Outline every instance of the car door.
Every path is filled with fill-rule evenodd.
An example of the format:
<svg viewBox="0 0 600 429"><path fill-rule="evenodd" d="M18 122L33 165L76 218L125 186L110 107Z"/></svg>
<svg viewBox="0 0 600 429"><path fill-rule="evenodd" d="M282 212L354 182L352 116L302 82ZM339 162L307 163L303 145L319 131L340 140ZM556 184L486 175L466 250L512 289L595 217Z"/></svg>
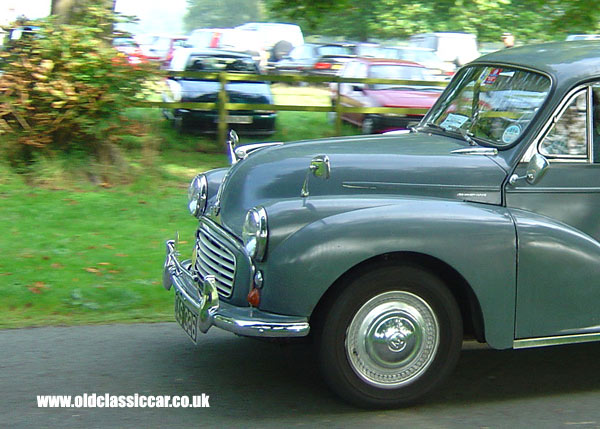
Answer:
<svg viewBox="0 0 600 429"><path fill-rule="evenodd" d="M366 84L362 83L342 83L340 87L340 102L343 106L350 107L364 107L367 100L364 90L366 88ZM363 79L367 77L367 64L357 61L353 61L352 64L348 64L344 71L343 77ZM364 114L358 113L344 113L341 117L355 124L361 125Z"/></svg>
<svg viewBox="0 0 600 429"><path fill-rule="evenodd" d="M588 335L600 332L600 157L597 118L599 85L579 87L569 94L546 127L547 131L533 143L524 160L536 152L545 156L551 164L540 181L532 185L521 178L506 186L506 203L515 220L518 243L516 319L515 339ZM521 162L515 172L519 177L526 174L526 162Z"/></svg>

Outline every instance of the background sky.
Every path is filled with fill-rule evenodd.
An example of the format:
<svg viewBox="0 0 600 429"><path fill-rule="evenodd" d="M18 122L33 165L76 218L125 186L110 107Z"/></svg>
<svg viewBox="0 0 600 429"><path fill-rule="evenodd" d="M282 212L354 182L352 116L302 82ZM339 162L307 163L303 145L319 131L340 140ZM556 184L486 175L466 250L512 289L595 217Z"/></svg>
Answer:
<svg viewBox="0 0 600 429"><path fill-rule="evenodd" d="M149 33L167 33L180 34L183 28L182 21L187 8L187 0L117 0L116 10L127 15L136 15L141 22L134 27L126 28L130 32L138 34ZM32 19L44 17L50 14L50 0L0 0L0 23L13 21L18 16L23 15Z"/></svg>

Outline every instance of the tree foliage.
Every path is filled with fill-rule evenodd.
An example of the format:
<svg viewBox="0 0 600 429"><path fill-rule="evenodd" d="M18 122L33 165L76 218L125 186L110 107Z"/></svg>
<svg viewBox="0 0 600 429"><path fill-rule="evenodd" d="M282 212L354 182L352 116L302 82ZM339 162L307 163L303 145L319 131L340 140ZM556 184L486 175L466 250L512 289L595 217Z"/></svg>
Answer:
<svg viewBox="0 0 600 429"><path fill-rule="evenodd" d="M150 65L132 65L111 46L112 33L107 33L107 28L112 28L118 18L111 10L104 7L88 6L77 24L58 24L55 16L33 23L40 28L36 33L17 41L8 51L1 53L6 63L0 84L0 150L15 164L31 161L39 155L52 154L58 151L85 151L99 158L110 152L114 153L114 142L123 131L120 125L120 113L142 94L148 79L158 75L157 67Z"/></svg>
<svg viewBox="0 0 600 429"><path fill-rule="evenodd" d="M520 40L540 40L561 39L567 34L596 32L600 30L600 3L596 0L438 0L434 1L418 0L303 0L292 2L288 0L264 0L271 19L291 20L299 24L307 34L319 34L359 40L399 38L405 38L413 34L434 31L463 31L477 34L479 41L498 41L503 32L513 32Z"/></svg>
<svg viewBox="0 0 600 429"><path fill-rule="evenodd" d="M248 22L254 22L263 20L264 16L261 0L188 0L188 9L184 19L184 27L189 31L199 28L222 27L233 27Z"/></svg>

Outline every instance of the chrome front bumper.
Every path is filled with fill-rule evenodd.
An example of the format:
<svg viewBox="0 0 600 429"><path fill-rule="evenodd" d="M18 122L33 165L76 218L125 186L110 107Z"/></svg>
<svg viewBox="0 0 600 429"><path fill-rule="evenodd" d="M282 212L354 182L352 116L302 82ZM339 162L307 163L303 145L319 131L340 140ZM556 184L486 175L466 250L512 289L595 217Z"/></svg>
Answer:
<svg viewBox="0 0 600 429"><path fill-rule="evenodd" d="M308 335L310 329L308 319L304 317L280 315L266 312L250 307L239 307L220 301L214 277L209 275L204 279L195 278L189 268L189 261L179 262L174 240L168 240L166 244L166 257L163 275L163 286L169 291L172 285L183 303L191 312L197 316L197 330L206 333L213 325L242 336L266 337L300 337ZM192 296L188 291L196 289L199 291L199 299Z"/></svg>

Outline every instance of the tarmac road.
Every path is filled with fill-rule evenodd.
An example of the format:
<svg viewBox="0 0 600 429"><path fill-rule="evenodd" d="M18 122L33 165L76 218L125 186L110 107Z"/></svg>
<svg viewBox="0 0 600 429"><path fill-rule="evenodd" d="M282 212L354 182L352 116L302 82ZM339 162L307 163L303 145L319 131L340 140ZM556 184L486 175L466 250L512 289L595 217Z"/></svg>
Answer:
<svg viewBox="0 0 600 429"><path fill-rule="evenodd" d="M0 331L0 428L89 428L128 427L143 428L166 427L310 427L347 428L351 427L460 428L600 428L600 343L516 351L494 351L477 344L466 343L456 372L447 384L425 402L410 408L382 411L367 411L354 408L338 400L323 384L307 346L298 344L284 346L238 337L214 328L200 339L200 345L196 348L175 323L42 328ZM85 393L124 395L209 395L210 408L53 408L37 408L36 395L81 395Z"/></svg>

